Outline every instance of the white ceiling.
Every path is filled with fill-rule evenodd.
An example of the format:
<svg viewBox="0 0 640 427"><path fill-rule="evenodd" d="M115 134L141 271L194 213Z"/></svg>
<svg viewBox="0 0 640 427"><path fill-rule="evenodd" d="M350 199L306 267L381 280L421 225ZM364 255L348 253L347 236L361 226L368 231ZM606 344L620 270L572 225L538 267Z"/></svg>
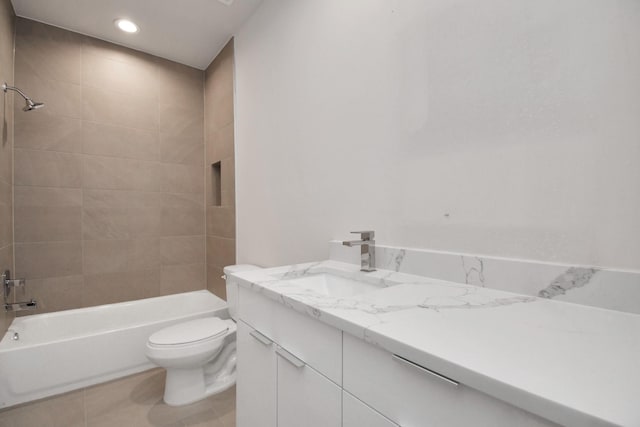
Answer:
<svg viewBox="0 0 640 427"><path fill-rule="evenodd" d="M261 0L11 0L17 15L106 40L201 69L205 69L212 60L240 26L256 9ZM127 34L117 29L112 22L118 18L126 18L132 20L141 28L137 34ZM228 7L225 3L231 3Z"/></svg>

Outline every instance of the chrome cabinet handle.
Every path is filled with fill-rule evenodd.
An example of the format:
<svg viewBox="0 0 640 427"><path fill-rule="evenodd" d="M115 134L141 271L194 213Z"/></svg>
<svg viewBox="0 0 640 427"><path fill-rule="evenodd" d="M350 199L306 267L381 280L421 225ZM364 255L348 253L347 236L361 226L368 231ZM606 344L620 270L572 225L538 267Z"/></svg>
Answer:
<svg viewBox="0 0 640 427"><path fill-rule="evenodd" d="M276 349L276 353L281 357L290 363L294 366L299 369L305 367L306 363L281 347L277 347Z"/></svg>
<svg viewBox="0 0 640 427"><path fill-rule="evenodd" d="M250 335L262 344L266 346L270 345L274 342L267 337L259 332L255 330L250 331Z"/></svg>
<svg viewBox="0 0 640 427"><path fill-rule="evenodd" d="M458 382L440 374L413 362L400 356L393 354L393 358L394 360L404 364L415 368L419 370L443 381L455 387L459 386Z"/></svg>

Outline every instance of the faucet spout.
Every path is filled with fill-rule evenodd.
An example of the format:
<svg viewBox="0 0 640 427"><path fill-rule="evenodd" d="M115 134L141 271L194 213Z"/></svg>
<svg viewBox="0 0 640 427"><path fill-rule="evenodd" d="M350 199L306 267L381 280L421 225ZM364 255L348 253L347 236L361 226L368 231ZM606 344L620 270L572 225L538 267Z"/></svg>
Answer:
<svg viewBox="0 0 640 427"><path fill-rule="evenodd" d="M342 244L349 247L360 246L361 250L361 271L366 272L370 272L375 271L375 239L374 241L375 231L358 231L353 233L361 235L361 240L343 241Z"/></svg>

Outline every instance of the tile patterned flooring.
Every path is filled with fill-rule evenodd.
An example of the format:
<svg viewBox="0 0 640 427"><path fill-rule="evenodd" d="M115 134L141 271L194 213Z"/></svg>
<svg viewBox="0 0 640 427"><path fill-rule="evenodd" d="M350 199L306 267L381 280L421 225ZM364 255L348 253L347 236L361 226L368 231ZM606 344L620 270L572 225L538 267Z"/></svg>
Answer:
<svg viewBox="0 0 640 427"><path fill-rule="evenodd" d="M155 369L149 371L80 390L0 411L0 427L187 427L235 427L235 387L227 391L191 405L180 407L168 407L163 401L165 370Z"/></svg>

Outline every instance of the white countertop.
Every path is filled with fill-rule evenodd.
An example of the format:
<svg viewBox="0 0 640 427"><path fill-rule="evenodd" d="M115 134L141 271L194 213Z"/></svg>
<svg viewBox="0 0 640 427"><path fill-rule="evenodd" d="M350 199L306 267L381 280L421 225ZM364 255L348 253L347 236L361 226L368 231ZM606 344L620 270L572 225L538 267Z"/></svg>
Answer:
<svg viewBox="0 0 640 427"><path fill-rule="evenodd" d="M384 270L360 274L358 266L334 261L319 262L236 273L240 284L321 321L490 395L555 422L569 426L640 426L640 315L566 303ZM378 284L383 288L366 294L340 298L324 296L294 285L288 280L307 275L320 273L329 270L345 277L356 276Z"/></svg>

